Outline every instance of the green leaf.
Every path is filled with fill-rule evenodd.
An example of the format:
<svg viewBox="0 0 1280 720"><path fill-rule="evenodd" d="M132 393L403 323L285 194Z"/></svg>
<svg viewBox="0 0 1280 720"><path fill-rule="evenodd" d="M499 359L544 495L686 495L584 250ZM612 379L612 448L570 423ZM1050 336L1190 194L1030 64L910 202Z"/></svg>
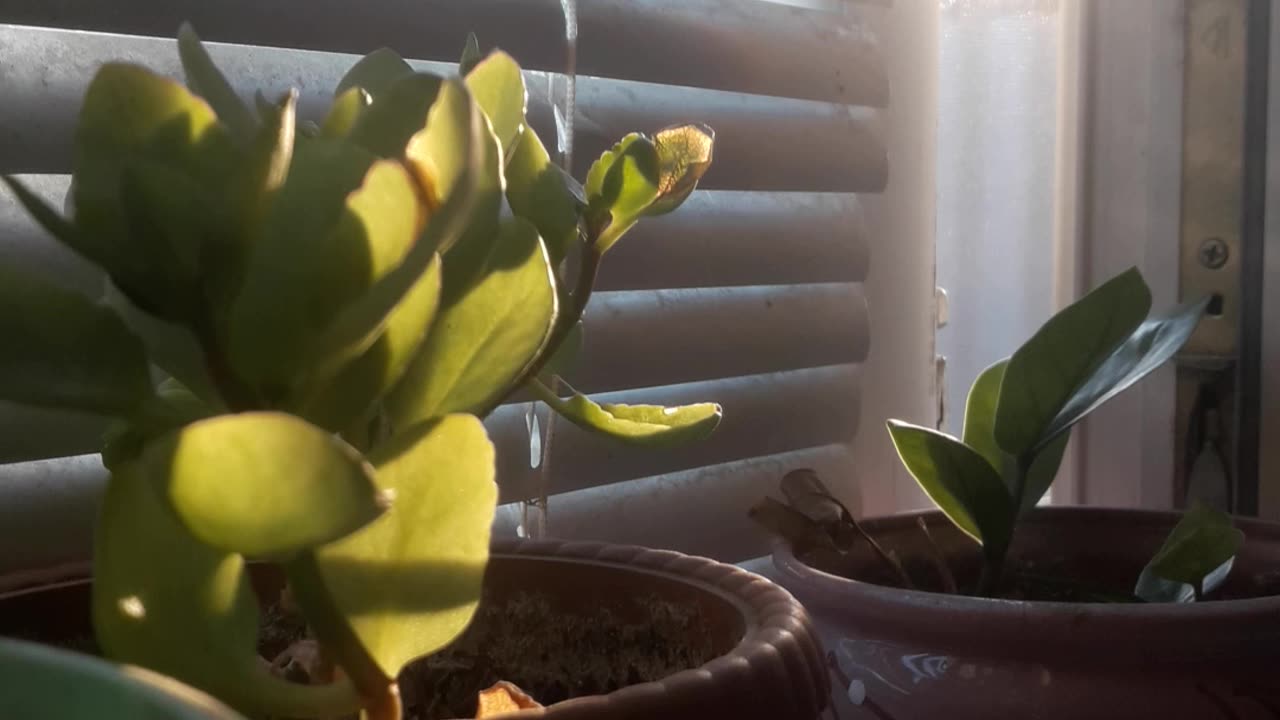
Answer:
<svg viewBox="0 0 1280 720"><path fill-rule="evenodd" d="M257 557L285 555L344 537L382 514L391 499L380 496L372 482L372 471L358 452L332 435L294 416L273 412L258 412L219 416L192 423L147 445L139 466L169 502L193 536L212 547Z"/></svg>
<svg viewBox="0 0 1280 720"><path fill-rule="evenodd" d="M124 464L136 461L147 443L155 438L195 421L214 416L218 412L172 377L159 384L154 397L148 399L137 413L138 419L134 422L119 420L108 427L104 434L103 450L101 454L103 465L109 470L115 470Z"/></svg>
<svg viewBox="0 0 1280 720"><path fill-rule="evenodd" d="M152 486L129 465L114 471L103 500L94 545L93 621L96 637L110 658L156 670L211 693L247 713L257 716L297 717L355 713L360 701L348 681L326 686L303 686L269 675L257 652L257 602L240 556L217 551L195 540L166 508Z"/></svg>
<svg viewBox="0 0 1280 720"><path fill-rule="evenodd" d="M360 87L375 100L394 83L401 78L414 72L412 67L393 51L384 47L373 51L364 57L351 67L339 82L334 94L338 97L351 88Z"/></svg>
<svg viewBox="0 0 1280 720"><path fill-rule="evenodd" d="M629 444L653 447L671 447L703 439L711 434L720 422L723 413L719 404L703 403L672 407L650 405L597 404L586 396L575 392L569 399L561 399L535 378L528 385L535 395L561 415L580 427Z"/></svg>
<svg viewBox="0 0 1280 720"><path fill-rule="evenodd" d="M338 95L335 99L321 126L321 137L334 139L346 137L354 128L361 114L371 103L371 99L368 93L363 88L352 87Z"/></svg>
<svg viewBox="0 0 1280 720"><path fill-rule="evenodd" d="M1150 602L1186 602L1198 599L1225 580L1235 556L1244 542L1244 533L1233 526L1230 515L1198 503L1185 512L1160 549L1144 569L1135 588L1135 594Z"/></svg>
<svg viewBox="0 0 1280 720"><path fill-rule="evenodd" d="M696 187L700 179L711 166L715 133L706 125L683 125L662 130L655 135L654 140L659 160L659 170L658 197L644 213L649 216L661 215L674 211L683 203Z"/></svg>
<svg viewBox="0 0 1280 720"><path fill-rule="evenodd" d="M502 224L499 238L479 281L455 301L442 308L422 348L398 385L388 397L387 408L397 428L456 412L482 413L503 397L539 353L550 334L558 303L546 252L532 224L515 217Z"/></svg>
<svg viewBox="0 0 1280 720"><path fill-rule="evenodd" d="M1040 448L1070 426L1062 424L1061 413L1104 362L1142 323L1152 305L1150 292L1137 269L1131 269L1102 285L1053 317L1013 354L1006 369L995 417L994 435L1000 447L1014 457L1022 456Z"/></svg>
<svg viewBox="0 0 1280 720"><path fill-rule="evenodd" d="M451 303L476 282L501 238L499 222L502 194L502 162L499 144L495 135L487 127L479 139L483 154L483 163L477 170L477 197L471 220L461 237L450 247L444 258L445 264L443 292L445 301Z"/></svg>
<svg viewBox="0 0 1280 720"><path fill-rule="evenodd" d="M21 404L70 408L110 415L129 415L152 393L147 361L142 345L115 313L72 291L62 289L14 268L0 266L0 337L5 338L0 355L0 398Z"/></svg>
<svg viewBox="0 0 1280 720"><path fill-rule="evenodd" d="M180 59L189 88L208 102L223 123L235 134L241 137L250 137L257 131L257 121L250 110L235 92L225 77L213 62L191 25L184 22L178 31L178 47Z"/></svg>
<svg viewBox="0 0 1280 720"><path fill-rule="evenodd" d="M638 133L632 133L624 138L597 160L589 170L585 190L587 201L587 222L589 238L594 238L597 253L606 252L659 197L660 161L657 150L652 141Z"/></svg>
<svg viewBox="0 0 1280 720"><path fill-rule="evenodd" d="M502 158L507 157L525 129L527 93L520 66L506 53L496 50L466 74L465 81L475 100L487 116L500 145Z"/></svg>
<svg viewBox="0 0 1280 720"><path fill-rule="evenodd" d="M1167 315L1152 317L1141 324L1102 364L1072 396L1050 425L1048 433L1052 434L1064 432L1107 401L1133 385L1174 356L1188 340L1200 321L1209 301L1207 297L1177 307Z"/></svg>
<svg viewBox="0 0 1280 720"><path fill-rule="evenodd" d="M79 229L71 222L65 218L54 208L49 205L37 194L30 189L18 178L10 175L0 175L0 177L23 207L39 225L61 242L74 250L89 242L78 237Z"/></svg>
<svg viewBox="0 0 1280 720"><path fill-rule="evenodd" d="M318 551L315 557L328 594L361 643L387 677L394 678L407 662L445 647L468 625L479 601L497 496L493 448L479 419L466 415L452 415L403 432L373 454L380 490L396 495L396 503L389 512L367 527Z"/></svg>
<svg viewBox="0 0 1280 720"><path fill-rule="evenodd" d="M383 158L404 158L409 140L427 127L433 106L440 95L443 81L440 77L424 73L412 73L400 77L388 85L356 119L348 137L350 142L365 148ZM428 193L437 198L448 189L428 187ZM457 171L452 167L442 169L445 173ZM432 178L436 174L428 172L425 177Z"/></svg>
<svg viewBox="0 0 1280 720"><path fill-rule="evenodd" d="M477 37L474 33L468 33L459 64L459 74L463 76L467 76L481 60L482 56Z"/></svg>
<svg viewBox="0 0 1280 720"><path fill-rule="evenodd" d="M278 400L288 396L289 389L330 375L371 345L386 313L361 325L342 324L340 330L333 330L352 309L352 302L368 293L378 280L391 273L410 251L422 222L422 212L410 176L399 163L387 160L378 161L351 145L314 139L298 147L288 180L278 193L250 258L245 280L231 310L227 350L233 366L242 377Z"/></svg>
<svg viewBox="0 0 1280 720"><path fill-rule="evenodd" d="M999 447L994 437L994 425L1000 390L1008 360L1004 359L994 364L982 372L971 387L967 400L962 441L978 453L1002 475L1011 494L1018 494L1014 474L1018 471L1016 461ZM1056 476L1069 439L1069 433L1063 433L1037 453L1023 478L1022 495L1019 506L1022 512L1035 506L1048 490Z"/></svg>
<svg viewBox="0 0 1280 720"><path fill-rule="evenodd" d="M439 306L441 281L441 263L437 255L434 261L409 293L387 318L385 330L365 353L346 367L299 406L298 413L314 423L334 431L349 429L352 422L367 418L376 404L397 383L420 348Z"/></svg>
<svg viewBox="0 0 1280 720"><path fill-rule="evenodd" d="M558 267L579 240L579 225L586 203L583 187L558 166L551 162L549 155L536 133L530 130L522 134L507 163L506 170L507 189L506 196L513 213L530 221L537 227L546 244L554 267Z"/></svg>
<svg viewBox="0 0 1280 720"><path fill-rule="evenodd" d="M1000 476L980 454L957 439L934 430L890 419L888 428L900 458L921 487L957 527L982 545L987 555L1002 555L1011 538L1015 512L1012 500Z"/></svg>

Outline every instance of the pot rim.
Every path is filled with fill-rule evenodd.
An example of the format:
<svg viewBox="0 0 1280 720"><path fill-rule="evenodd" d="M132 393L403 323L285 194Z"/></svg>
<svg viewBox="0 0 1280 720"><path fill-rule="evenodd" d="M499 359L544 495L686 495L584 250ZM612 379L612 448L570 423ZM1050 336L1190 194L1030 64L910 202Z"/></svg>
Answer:
<svg viewBox="0 0 1280 720"><path fill-rule="evenodd" d="M1042 617L1048 619L1067 613L1106 619L1152 618L1180 622L1227 617L1239 618L1242 614L1273 617L1280 613L1280 595L1246 599L1218 600L1193 603L1095 603L989 598L889 587L843 577L814 568L798 558L788 541L778 539L773 542L773 560L776 568L792 580L841 589L871 603L928 609L938 606L938 598L943 598L957 609L978 615L1017 615L1030 618ZM1045 517L1059 516L1073 521L1104 520L1129 520L1133 524L1167 524L1180 516L1178 512L1117 508L1049 506L1037 509L1037 513ZM1273 534L1280 532L1280 523L1271 523L1253 518L1233 517L1233 522L1245 532L1246 538L1268 531ZM928 519L942 517L941 510L917 510L876 517L863 523L903 521L914 522L917 517Z"/></svg>
<svg viewBox="0 0 1280 720"><path fill-rule="evenodd" d="M757 698L764 702L780 702L796 711L796 717L816 717L829 703L830 687L825 658L806 610L787 590L760 576L733 565L673 551L597 542L495 538L491 544L491 557L594 565L655 575L692 586L719 598L742 615L743 635L731 649L699 667L679 671L659 680L628 686L607 694L573 698L539 709L521 711L504 716L515 718L556 716L561 708L575 716L578 711L605 717L638 706L661 708L666 697L707 698L706 704L711 710L732 698L752 698L763 687L775 688L774 696ZM91 582L85 564L73 564L34 574L22 574L22 583L0 583L0 600L32 593Z"/></svg>
<svg viewBox="0 0 1280 720"><path fill-rule="evenodd" d="M787 542L776 541L772 560L782 579L815 613L833 619L843 630L958 654L1061 664L1078 663L1085 666L1155 664L1185 658L1192 649L1203 658L1239 659L1245 648L1256 648L1258 636L1280 637L1280 596L1181 604L1121 604L993 599L887 587L845 578L815 569L798 559ZM1158 511L1079 507L1049 507L1038 510L1043 519L1061 522L1123 523L1129 527L1172 525L1178 513ZM1242 518L1236 521L1246 534L1280 543L1280 524ZM902 513L866 521L884 525L912 522L918 517L947 522L937 510Z"/></svg>

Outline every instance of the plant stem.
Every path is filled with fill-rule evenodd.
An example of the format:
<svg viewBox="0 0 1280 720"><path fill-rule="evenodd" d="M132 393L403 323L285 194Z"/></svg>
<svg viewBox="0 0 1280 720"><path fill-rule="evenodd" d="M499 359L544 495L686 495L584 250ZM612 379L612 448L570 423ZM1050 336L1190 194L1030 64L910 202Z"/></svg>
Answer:
<svg viewBox="0 0 1280 720"><path fill-rule="evenodd" d="M977 595L988 598L993 595L1003 575L1005 562L1017 521L1020 515L1026 490L1027 478L1031 463L1035 459L1034 452L1018 457L1012 468L1013 475L1011 484L1013 491L1009 537L1003 538L994 547L989 543L984 545L984 562L977 589Z"/></svg>
<svg viewBox="0 0 1280 720"><path fill-rule="evenodd" d="M934 539L923 517L917 517L917 524L927 541L935 567L941 577L945 592L952 594L958 594L958 586L956 580L941 551Z"/></svg>
<svg viewBox="0 0 1280 720"><path fill-rule="evenodd" d="M342 612L335 604L323 582L314 553L310 551L304 551L285 564L290 587L309 624L326 652L330 653L352 682L364 705L364 719L369 720L402 720L402 709L396 679L387 677L346 622Z"/></svg>

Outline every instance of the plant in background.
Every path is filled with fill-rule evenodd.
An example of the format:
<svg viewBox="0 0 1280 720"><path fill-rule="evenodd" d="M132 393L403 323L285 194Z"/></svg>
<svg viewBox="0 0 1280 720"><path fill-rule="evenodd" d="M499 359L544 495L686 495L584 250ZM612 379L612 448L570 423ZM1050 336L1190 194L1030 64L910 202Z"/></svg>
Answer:
<svg viewBox="0 0 1280 720"><path fill-rule="evenodd" d="M1043 499L1058 471L1073 425L1170 359L1185 343L1203 315L1208 299L1180 306L1168 315L1148 317L1152 294L1137 270L1132 269L1107 282L1053 317L1010 357L985 369L974 382L967 400L962 438L894 419L887 424L901 460L927 494L956 527L981 546L983 564L976 593L990 596L997 591L1019 518ZM1147 601L1184 601L1197 599L1224 580L1243 537L1224 513L1198 506L1187 512L1141 575L1133 594ZM791 475L782 485L790 505L768 500L755 508L756 519L788 538L837 553L847 551L857 535L870 539L848 512L818 482ZM912 585L897 557L872 542L874 551L906 587Z"/></svg>
<svg viewBox="0 0 1280 720"><path fill-rule="evenodd" d="M478 603L496 497L494 450L479 419L526 385L576 424L628 442L653 445L697 439L716 427L721 409L710 403L677 408L597 404L577 393L562 401L542 381L557 349L576 336L601 258L638 219L676 209L711 163L712 133L694 125L627 137L595 162L583 187L556 166L525 119L526 92L520 68L501 51L482 58L471 41L460 78L418 73L391 51L377 50L347 72L320 124L298 122L295 95L244 105L188 27L178 39L188 87L130 64L107 63L89 85L75 133L73 180L65 219L13 178L4 179L27 210L57 239L106 271L107 301L102 304L0 265L0 399L34 405L69 408L117 418L103 457L112 472L95 540L93 615L97 636L108 655L176 676L256 715L332 717L362 708L371 719L401 716L395 678L406 662L444 647L466 627ZM269 673L257 653L258 607L246 574L247 559L282 565L293 597L334 673L329 684L297 685Z"/></svg>

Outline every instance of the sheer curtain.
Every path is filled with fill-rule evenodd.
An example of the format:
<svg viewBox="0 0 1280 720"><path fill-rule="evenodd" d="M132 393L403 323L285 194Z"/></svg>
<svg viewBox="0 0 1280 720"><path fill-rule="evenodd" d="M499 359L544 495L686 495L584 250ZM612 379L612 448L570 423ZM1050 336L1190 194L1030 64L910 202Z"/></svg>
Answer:
<svg viewBox="0 0 1280 720"><path fill-rule="evenodd" d="M946 358L943 429L959 434L968 387L983 368L1011 352L1052 313L1053 303L1053 258L1055 155L1060 17L1058 0L939 0L939 108L937 184L937 283L949 294L949 322L937 335L937 352Z"/></svg>

